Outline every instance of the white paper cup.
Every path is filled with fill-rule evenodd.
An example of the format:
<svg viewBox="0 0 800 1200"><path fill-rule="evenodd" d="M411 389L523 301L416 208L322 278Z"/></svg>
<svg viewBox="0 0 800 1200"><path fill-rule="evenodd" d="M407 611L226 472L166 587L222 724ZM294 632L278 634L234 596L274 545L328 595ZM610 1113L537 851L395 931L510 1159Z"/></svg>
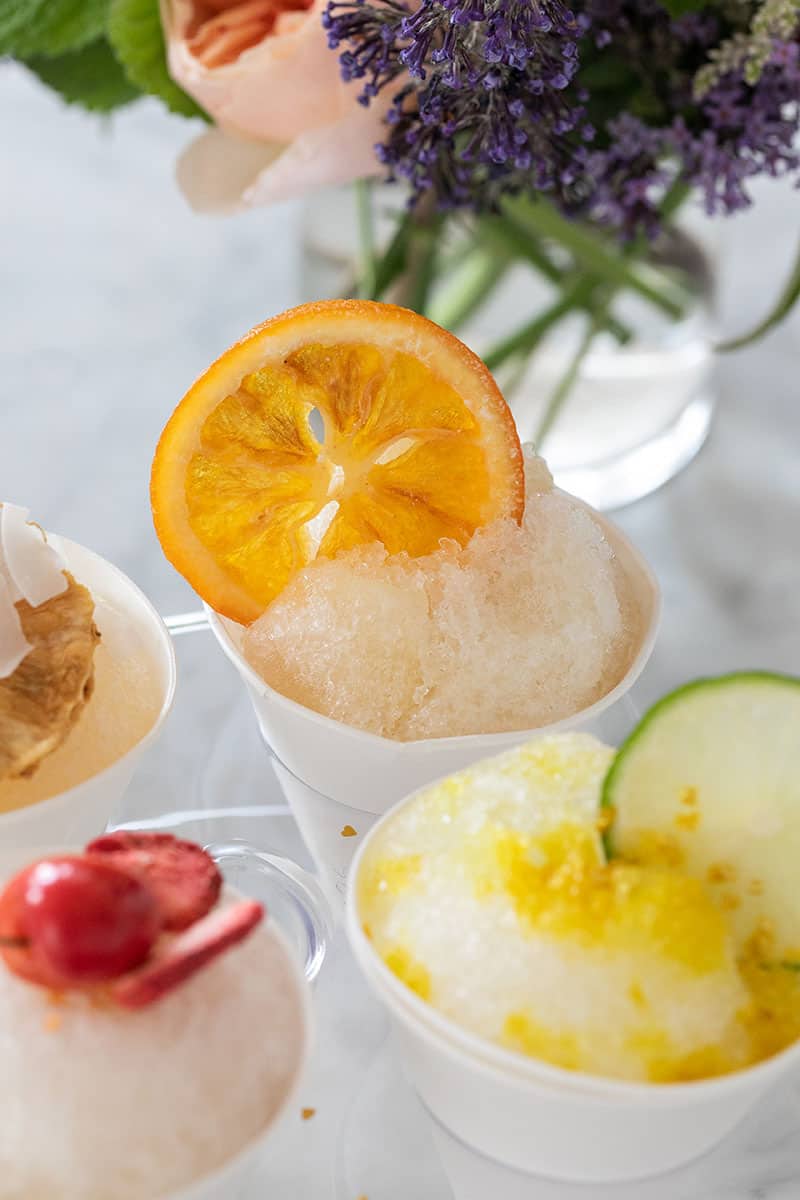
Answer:
<svg viewBox="0 0 800 1200"><path fill-rule="evenodd" d="M155 1200L240 1200L246 1189L268 1157L269 1147L290 1115L296 1116L296 1101L307 1069L313 1042L313 1011L308 979L297 959L296 947L292 946L278 925L273 922L272 933L283 945L294 968L293 983L296 990L298 1006L302 1014L302 1028L303 1036L294 1075L278 1109L258 1139L246 1146L218 1170L184 1189L159 1196ZM236 1066L231 1064L231 1087L236 1087ZM306 962L314 960L310 946L305 956ZM248 854L248 848L242 848L243 853Z"/></svg>
<svg viewBox="0 0 800 1200"><path fill-rule="evenodd" d="M379 814L341 803L316 791L296 776L272 754L272 762L274 770L304 841L312 857L326 895L338 917L343 913L349 868L356 849L362 840L379 818Z"/></svg>
<svg viewBox="0 0 800 1200"><path fill-rule="evenodd" d="M176 680L175 656L171 638L158 613L137 586L117 568L93 552L65 538L49 535L50 541L63 557L70 572L90 590L95 601L95 620L102 634L104 617L109 611L123 615L135 631L144 651L157 670L161 696L160 708L151 727L142 739L107 768L69 789L23 808L0 814L0 844L4 847L84 843L103 830L130 781L143 752L158 736L172 704ZM98 701L96 694L89 703Z"/></svg>
<svg viewBox="0 0 800 1200"><path fill-rule="evenodd" d="M571 1072L507 1050L460 1027L407 989L381 960L363 931L357 903L357 872L370 841L380 827L379 821L354 858L348 883L346 924L350 946L370 987L389 1012L400 1047L400 1062L430 1113L455 1140L446 1157L457 1200L476 1199L468 1154L459 1152L457 1144L507 1168L556 1179L596 1183L641 1178L674 1168L708 1151L730 1131L778 1078L800 1068L800 1042L758 1065L730 1075L686 1084L639 1084Z"/></svg>
<svg viewBox="0 0 800 1200"><path fill-rule="evenodd" d="M292 1077L280 1104L258 1138L243 1147L217 1170L177 1192L159 1193L145 1200L238 1200L268 1154L269 1146L288 1117L296 1112L295 1103L308 1067L314 1041L314 1018L310 984L315 978L323 962L331 932L328 911L314 879L295 864L243 843L227 843L206 847L219 865L225 880L246 896L265 902L268 914L270 935L281 945L288 974L301 1018L300 1040ZM30 847L3 848L0 854L0 883L31 862ZM51 844L35 848L37 854L70 852ZM230 1088L236 1087L236 1063L231 1063Z"/></svg>
<svg viewBox="0 0 800 1200"><path fill-rule="evenodd" d="M328 876L344 874L360 839L352 838L343 844L338 832L345 822L362 831L353 819L342 820L342 808L378 817L409 792L471 764L525 742L535 735L577 730L587 731L607 741L618 742L629 730L635 718L625 700L652 653L660 617L660 592L649 566L625 535L609 520L589 508L605 534L627 576L639 615L639 640L629 668L617 685L592 706L545 727L503 733L429 739L407 742L393 741L329 719L291 700L269 687L242 655L243 627L207 609L211 627L224 653L236 667L248 689L264 741L291 777L306 785L306 791L292 784L287 790L287 797L319 869Z"/></svg>

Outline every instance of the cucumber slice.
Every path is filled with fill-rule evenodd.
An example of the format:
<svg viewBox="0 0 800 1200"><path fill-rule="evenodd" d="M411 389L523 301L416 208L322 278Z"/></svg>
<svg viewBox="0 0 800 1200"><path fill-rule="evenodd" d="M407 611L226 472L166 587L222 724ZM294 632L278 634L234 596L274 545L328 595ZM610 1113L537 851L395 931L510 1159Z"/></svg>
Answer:
<svg viewBox="0 0 800 1200"><path fill-rule="evenodd" d="M614 812L605 836L606 854L648 862L680 857L682 869L705 880L721 905L727 909L740 947L761 929L764 956L800 961L800 679L764 672L744 672L692 682L662 699L647 714L619 750L604 783L602 803Z"/></svg>

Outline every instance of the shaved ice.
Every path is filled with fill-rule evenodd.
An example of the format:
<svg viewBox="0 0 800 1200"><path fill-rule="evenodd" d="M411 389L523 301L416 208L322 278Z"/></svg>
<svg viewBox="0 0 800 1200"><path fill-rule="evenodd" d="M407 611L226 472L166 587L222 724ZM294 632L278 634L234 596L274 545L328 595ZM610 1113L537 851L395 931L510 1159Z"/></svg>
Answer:
<svg viewBox="0 0 800 1200"><path fill-rule="evenodd" d="M529 454L526 464L526 510L522 526L504 519L478 531L464 548L447 540L434 554L414 559L405 554L391 556L377 543L317 561L300 571L244 636L244 654L269 685L298 703L348 725L401 741L541 727L587 708L613 688L629 667L640 630L627 579L598 521L582 503L554 489L544 461Z"/></svg>
<svg viewBox="0 0 800 1200"><path fill-rule="evenodd" d="M599 791L614 752L587 734L568 734L539 740L461 772L422 791L382 820L365 851L356 882L358 918L379 957L409 989L462 1027L509 1050L571 1070L636 1081L676 1082L728 1073L774 1053L800 1036L800 984L795 973L760 960L755 946L738 956L730 915L701 880L680 870L605 859L599 834Z"/></svg>
<svg viewBox="0 0 800 1200"><path fill-rule="evenodd" d="M0 1124L0 1196L9 1200L153 1200L171 1195L217 1170L265 1132L283 1106L303 1064L306 1033L303 1003L288 952L268 923L155 1004L135 1012L121 1010L91 994L72 992L56 995L17 978L0 963L0 1084L3 1120Z"/></svg>

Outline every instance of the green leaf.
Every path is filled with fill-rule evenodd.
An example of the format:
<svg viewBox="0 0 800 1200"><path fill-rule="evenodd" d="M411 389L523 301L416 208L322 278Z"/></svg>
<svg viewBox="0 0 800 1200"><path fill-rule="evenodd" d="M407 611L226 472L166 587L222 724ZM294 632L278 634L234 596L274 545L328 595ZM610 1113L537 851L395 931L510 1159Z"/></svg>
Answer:
<svg viewBox="0 0 800 1200"><path fill-rule="evenodd" d="M580 70L580 84L591 90L607 90L615 92L632 91L640 86L640 80L622 59L606 52L582 66Z"/></svg>
<svg viewBox="0 0 800 1200"><path fill-rule="evenodd" d="M675 18L689 13L699 11L707 7L707 0L661 0L662 5L671 17Z"/></svg>
<svg viewBox="0 0 800 1200"><path fill-rule="evenodd" d="M96 112L107 112L127 104L139 96L139 90L129 81L106 41L102 38L81 49L55 58L36 56L25 60L25 65L67 102L77 104Z"/></svg>
<svg viewBox="0 0 800 1200"><path fill-rule="evenodd" d="M716 349L721 352L728 352L740 349L758 340L784 320L789 314L800 297L800 249L799 247L795 264L783 290L773 308L763 320L748 332L717 346Z"/></svg>
<svg viewBox="0 0 800 1200"><path fill-rule="evenodd" d="M167 66L165 45L158 0L111 0L108 27L108 34L113 50L131 82L143 91L159 97L171 111L181 115L207 117L201 108L170 77Z"/></svg>
<svg viewBox="0 0 800 1200"><path fill-rule="evenodd" d="M104 34L110 0L48 0L46 5L47 25L40 44L32 52L50 55L56 55L81 48L97 40Z"/></svg>
<svg viewBox="0 0 800 1200"><path fill-rule="evenodd" d="M36 55L55 56L81 48L98 39L104 32L109 0L0 0L0 53L26 58Z"/></svg>
<svg viewBox="0 0 800 1200"><path fill-rule="evenodd" d="M45 0L0 0L0 53L13 55L19 52L17 47L23 44L29 30L34 26L45 4Z"/></svg>

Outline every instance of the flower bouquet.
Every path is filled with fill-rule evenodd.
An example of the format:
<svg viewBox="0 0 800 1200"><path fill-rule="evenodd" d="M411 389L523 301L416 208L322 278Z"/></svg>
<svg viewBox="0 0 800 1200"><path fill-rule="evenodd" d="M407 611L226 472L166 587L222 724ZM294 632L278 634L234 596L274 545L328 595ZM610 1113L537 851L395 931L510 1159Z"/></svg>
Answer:
<svg viewBox="0 0 800 1200"><path fill-rule="evenodd" d="M679 223L691 197L712 217L732 214L752 204L751 183L757 176L800 178L800 0L580 0L570 9L560 0L161 0L92 0L84 4L17 0L0 4L0 50L18 58L66 99L105 112L147 94L159 96L172 111L209 122L178 162L178 180L194 208L207 211L263 204L355 181L354 217L359 237L337 291L403 303L460 333L479 350L508 393L522 432L559 461L550 444L570 410L609 460L621 447L602 436L602 423L637 429L648 402L647 380L630 367L653 321L666 348L687 346L669 330L680 329L704 343L706 371L711 352L709 326L695 321L709 294L709 265ZM599 409L597 391L575 409L582 378L599 352L627 359L633 394L627 407ZM764 318L722 348L742 347L780 322L800 295L800 257ZM650 489L690 456L682 444L674 461L605 496L574 478L561 479L596 503L614 503ZM649 373L661 376L670 395L652 400L650 432L662 432L687 399L659 356L648 355ZM704 438L708 419L695 424L691 452Z"/></svg>

